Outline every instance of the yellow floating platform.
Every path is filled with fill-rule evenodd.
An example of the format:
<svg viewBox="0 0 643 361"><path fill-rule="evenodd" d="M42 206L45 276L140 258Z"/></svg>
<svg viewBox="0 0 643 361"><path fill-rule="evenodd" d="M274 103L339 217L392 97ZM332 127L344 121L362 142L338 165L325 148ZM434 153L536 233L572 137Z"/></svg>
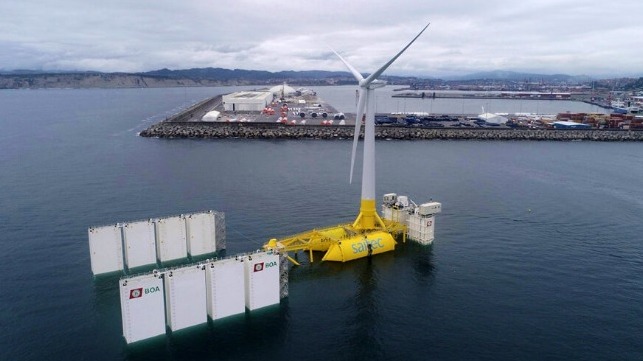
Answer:
<svg viewBox="0 0 643 361"><path fill-rule="evenodd" d="M353 260L394 250L396 243L391 234L385 231L375 231L363 234L347 238L339 242L332 244L322 259L324 261L333 261L344 262Z"/></svg>
<svg viewBox="0 0 643 361"><path fill-rule="evenodd" d="M396 243L395 236L401 236L405 240L406 225L391 221L383 221L384 228L365 230L355 229L352 224L346 224L317 229L278 239L272 239L262 247L266 250L278 250L282 252L294 252L303 251L309 253L310 261L313 262L313 251L326 252L321 260L326 261L345 262L395 250ZM298 264L295 260L291 259L293 263Z"/></svg>

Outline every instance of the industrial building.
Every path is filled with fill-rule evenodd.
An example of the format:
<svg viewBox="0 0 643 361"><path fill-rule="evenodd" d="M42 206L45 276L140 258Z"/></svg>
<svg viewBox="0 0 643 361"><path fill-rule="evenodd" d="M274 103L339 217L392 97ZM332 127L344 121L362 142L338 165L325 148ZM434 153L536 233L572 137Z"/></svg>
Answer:
<svg viewBox="0 0 643 361"><path fill-rule="evenodd" d="M225 95L222 98L225 111L244 111L259 112L263 110L266 106L272 102L273 98L273 93L268 91L243 91Z"/></svg>

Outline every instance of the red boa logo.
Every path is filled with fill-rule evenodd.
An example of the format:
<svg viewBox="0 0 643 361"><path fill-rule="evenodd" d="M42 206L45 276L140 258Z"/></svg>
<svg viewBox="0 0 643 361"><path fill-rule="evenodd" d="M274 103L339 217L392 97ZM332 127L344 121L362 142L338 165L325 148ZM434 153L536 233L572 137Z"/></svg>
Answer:
<svg viewBox="0 0 643 361"><path fill-rule="evenodd" d="M130 290L129 299L139 298L142 296L143 292L143 288L138 288Z"/></svg>

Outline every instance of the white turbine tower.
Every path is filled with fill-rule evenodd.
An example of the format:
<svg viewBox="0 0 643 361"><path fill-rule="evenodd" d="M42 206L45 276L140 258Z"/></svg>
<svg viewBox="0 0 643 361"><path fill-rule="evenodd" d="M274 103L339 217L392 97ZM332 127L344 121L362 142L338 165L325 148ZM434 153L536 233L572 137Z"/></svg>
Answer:
<svg viewBox="0 0 643 361"><path fill-rule="evenodd" d="M353 224L354 229L366 230L380 228L384 228L384 224L376 211L375 202L375 154L374 89L385 86L386 82L377 79L399 56L411 46L414 42L428 27L429 23L396 55L376 71L365 78L350 64L340 55L336 51L332 50L346 66L357 80L359 84L359 96L351 159L351 166L349 180L352 184L353 171L362 118L366 114L365 125L362 180L362 188L360 212Z"/></svg>

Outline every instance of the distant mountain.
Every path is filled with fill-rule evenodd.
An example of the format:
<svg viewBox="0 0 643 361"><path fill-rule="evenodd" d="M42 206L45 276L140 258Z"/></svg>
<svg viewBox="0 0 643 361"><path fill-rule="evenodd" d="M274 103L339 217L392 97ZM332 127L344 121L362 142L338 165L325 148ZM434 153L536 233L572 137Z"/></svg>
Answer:
<svg viewBox="0 0 643 361"><path fill-rule="evenodd" d="M174 70L164 69L140 73L138 74L145 76L164 77L174 79L184 78L191 79L200 79L226 81L233 80L258 80L265 81L277 79L320 79L349 77L352 75L347 72L336 72L312 70L313 71L286 71L274 72L253 70L213 68L197 68L178 70Z"/></svg>
<svg viewBox="0 0 643 361"><path fill-rule="evenodd" d="M179 70L162 69L148 72L132 73L71 72L48 72L24 70L5 72L0 72L0 89L43 88L114 88L135 87L139 88L154 87L177 87L247 85L272 85L287 82L308 86L354 84L354 79L349 72L314 71L287 71L275 72L239 69L207 68L194 68Z"/></svg>
<svg viewBox="0 0 643 361"><path fill-rule="evenodd" d="M14 70L0 70L0 75L31 75L54 74L101 74L101 72L93 71L70 71L66 70L52 71L48 71L28 69L16 69Z"/></svg>
<svg viewBox="0 0 643 361"><path fill-rule="evenodd" d="M643 90L643 77L639 77L639 78L630 82L623 86L623 90Z"/></svg>
<svg viewBox="0 0 643 361"><path fill-rule="evenodd" d="M177 79L122 73L48 73L44 74L32 73L23 73L15 75L0 74L0 89L27 89L50 88L143 88L176 87L218 86L227 85L239 85L238 81L231 84L226 82L206 80Z"/></svg>
<svg viewBox="0 0 643 361"><path fill-rule="evenodd" d="M44 72L42 71L35 70L21 69L17 69L15 70L0 70L0 74L5 75L16 75L35 74L39 74Z"/></svg>
<svg viewBox="0 0 643 361"><path fill-rule="evenodd" d="M480 72L474 73L462 76L452 77L447 78L447 80L456 80L460 81L473 80L491 80L514 81L527 81L564 82L572 82L576 83L581 82L586 82L591 80L590 76L583 75L575 76L563 74L545 74L525 73L509 71L495 70L496 71Z"/></svg>
<svg viewBox="0 0 643 361"><path fill-rule="evenodd" d="M221 86L236 85L272 85L287 81L296 82L301 85L320 85L343 84L343 80L351 76L348 72L335 72L313 71L299 72L289 71L274 73L266 71L243 70L239 69L202 68L200 69L172 70L166 69L140 73L111 73L89 72L49 72L22 70L0 73L0 89L51 88L122 88L175 87Z"/></svg>
<svg viewBox="0 0 643 361"><path fill-rule="evenodd" d="M88 71L48 72L29 70L0 71L0 89L37 88L76 88L151 87L214 86L239 85L271 85L287 82L303 86L356 84L351 73L344 71L323 71L319 70L301 71L286 71L274 72L257 70L210 68L199 68L172 70L166 68L152 71L135 73L105 73ZM549 75L503 71L495 71L475 73L464 76L441 79L422 76L384 76L380 77L393 85L410 85L430 82L457 83L503 82L535 82L576 84L591 81L588 76L573 76L562 74Z"/></svg>

